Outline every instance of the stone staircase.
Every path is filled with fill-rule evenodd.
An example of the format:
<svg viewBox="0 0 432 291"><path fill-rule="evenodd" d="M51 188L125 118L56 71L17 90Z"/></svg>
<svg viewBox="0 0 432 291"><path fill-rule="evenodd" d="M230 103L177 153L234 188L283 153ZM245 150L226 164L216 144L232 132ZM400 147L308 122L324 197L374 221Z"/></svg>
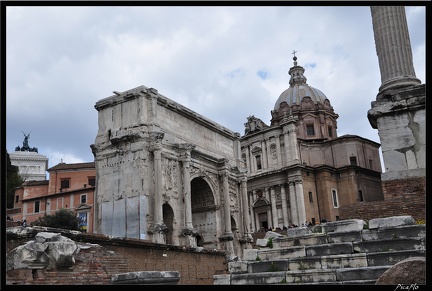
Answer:
<svg viewBox="0 0 432 291"><path fill-rule="evenodd" d="M370 220L367 226L363 220L346 220L321 224L312 228L302 227L288 229L285 236L272 232L268 232L265 238L256 240L257 248L244 250L244 257L242 261L228 263L229 274L214 275L214 285L229 285L304 284L374 284L379 277L394 264L410 257L425 257L426 247L426 229L425 224L416 224L412 216L395 216L397 217L379 218Z"/></svg>

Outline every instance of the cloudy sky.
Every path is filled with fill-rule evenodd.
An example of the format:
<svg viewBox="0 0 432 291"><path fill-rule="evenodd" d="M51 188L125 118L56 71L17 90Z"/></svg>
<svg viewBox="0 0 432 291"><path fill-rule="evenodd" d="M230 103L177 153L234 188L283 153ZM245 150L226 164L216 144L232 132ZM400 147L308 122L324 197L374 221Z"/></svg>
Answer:
<svg viewBox="0 0 432 291"><path fill-rule="evenodd" d="M6 14L6 149L10 153L23 144L24 134L30 133L29 146L38 148L39 152L49 158L49 168L62 161L68 163L88 162L94 160L90 147L94 143L98 128L98 113L94 107L97 101L112 95L114 91L124 91L142 85L155 88L163 95L236 132L244 134L244 124L249 115L255 115L269 125L274 104L282 92L289 87L288 69L293 65L293 50L297 51L298 64L304 67L308 85L323 91L338 114L338 135L355 134L380 143L378 133L368 122L367 113L376 97L381 82L374 41L370 8L366 6L241 6L237 7L209 6L168 7L158 6L77 6L69 7L7 6ZM416 76L425 84L425 6L406 8Z"/></svg>

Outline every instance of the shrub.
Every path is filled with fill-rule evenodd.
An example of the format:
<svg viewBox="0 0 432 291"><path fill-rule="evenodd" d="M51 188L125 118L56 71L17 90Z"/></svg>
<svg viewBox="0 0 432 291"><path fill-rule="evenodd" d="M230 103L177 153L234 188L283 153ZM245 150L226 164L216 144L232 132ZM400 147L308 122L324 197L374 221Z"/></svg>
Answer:
<svg viewBox="0 0 432 291"><path fill-rule="evenodd" d="M48 227L65 229L72 230L79 230L79 222L78 218L74 213L74 212L68 209L61 209L57 211L52 215L46 215L37 219L37 220L31 223L31 226L43 226Z"/></svg>
<svg viewBox="0 0 432 291"><path fill-rule="evenodd" d="M267 243L266 246L270 248L273 248L273 238L269 238Z"/></svg>

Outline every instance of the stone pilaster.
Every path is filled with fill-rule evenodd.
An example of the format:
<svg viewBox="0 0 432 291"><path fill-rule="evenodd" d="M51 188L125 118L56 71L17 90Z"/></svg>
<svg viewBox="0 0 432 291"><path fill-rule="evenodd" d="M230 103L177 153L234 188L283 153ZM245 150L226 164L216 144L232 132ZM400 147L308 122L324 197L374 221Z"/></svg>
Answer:
<svg viewBox="0 0 432 291"><path fill-rule="evenodd" d="M282 155L281 151L280 140L279 135L276 135L275 138L276 142L277 156L277 165L280 166L282 165Z"/></svg>

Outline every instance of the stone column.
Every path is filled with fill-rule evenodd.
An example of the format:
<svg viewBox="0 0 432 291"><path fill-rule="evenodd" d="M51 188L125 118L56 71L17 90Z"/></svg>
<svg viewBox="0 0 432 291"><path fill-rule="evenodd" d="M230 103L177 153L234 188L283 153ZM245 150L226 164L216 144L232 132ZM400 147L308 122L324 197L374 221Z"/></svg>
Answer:
<svg viewBox="0 0 432 291"><path fill-rule="evenodd" d="M193 227L191 194L190 175L190 162L191 152L196 146L192 144L180 144L178 147L180 155L180 160L183 165L182 169L183 181L183 186L184 210L184 225L181 233L186 239L185 244L191 247L196 247L197 243L196 241L196 237L199 233Z"/></svg>
<svg viewBox="0 0 432 291"><path fill-rule="evenodd" d="M162 177L161 158L162 146L161 142L165 133L154 133L152 137L154 138L153 143L154 165L155 187L155 206L154 204L155 222L157 224L163 224L162 197Z"/></svg>
<svg viewBox="0 0 432 291"><path fill-rule="evenodd" d="M183 164L182 175L183 173L183 181L184 183L183 188L184 200L185 206L184 204L185 216L185 227L191 229L193 228L192 216L191 201L191 196L190 173L190 162L191 152L196 146L192 144L180 144L179 147L180 156L180 160Z"/></svg>
<svg viewBox="0 0 432 291"><path fill-rule="evenodd" d="M223 188L224 204L225 224L225 230L226 234L230 234L232 233L231 226L230 204L229 190L229 186L228 179L229 175L227 170L225 170L222 175L223 179Z"/></svg>
<svg viewBox="0 0 432 291"><path fill-rule="evenodd" d="M302 184L302 180L296 180L295 183L296 195L298 218L299 222L297 225L299 226L306 221L305 209L304 200L303 189Z"/></svg>
<svg viewBox="0 0 432 291"><path fill-rule="evenodd" d="M225 234L219 239L225 243L225 247L228 259L230 262L233 258L234 254L233 236L231 222L230 198L229 193L229 185L228 178L229 180L228 160L225 160L224 170L221 172L223 188L224 205Z"/></svg>
<svg viewBox="0 0 432 291"><path fill-rule="evenodd" d="M253 208L254 199L256 190L253 190L250 194L250 211L251 215L252 229L256 230L255 231L259 230L256 226L256 219L255 214Z"/></svg>
<svg viewBox="0 0 432 291"><path fill-rule="evenodd" d="M151 140L151 144L150 151L153 152L154 158L154 176L155 180L154 195L154 223L150 227L149 232L154 234L154 242L159 243L165 243L165 238L164 234L169 230L163 221L162 193L162 170L161 163L162 141L165 133L158 132L154 132L150 134Z"/></svg>
<svg viewBox="0 0 432 291"><path fill-rule="evenodd" d="M241 185L240 186L243 203L242 204L243 212L244 232L245 232L244 236L244 240L247 244L246 248L252 248L251 244L253 240L251 233L250 217L249 210L248 198L247 187L247 177L245 174L241 181Z"/></svg>
<svg viewBox="0 0 432 291"><path fill-rule="evenodd" d="M273 186L271 187L270 188L271 202L272 216L272 220L273 228L279 227L278 226L278 219L276 203L276 199L275 190Z"/></svg>
<svg viewBox="0 0 432 291"><path fill-rule="evenodd" d="M289 227L287 226L289 225L288 218L288 214L287 203L285 189L284 184L282 184L281 186L280 184L281 194L282 204L283 222L283 226Z"/></svg>
<svg viewBox="0 0 432 291"><path fill-rule="evenodd" d="M380 138L382 155L385 169L381 176L384 197L387 201L387 195L394 196L403 195L407 193L413 194L411 187L405 188L398 185L408 185L412 183L419 185L424 184L426 173L426 86L416 78L414 69L410 42L404 6L371 6L371 12L376 48L380 69L382 83L378 93L367 115L372 128L377 129ZM419 187L415 192L421 195L425 194L425 187ZM406 183L401 181L407 179Z"/></svg>
<svg viewBox="0 0 432 291"><path fill-rule="evenodd" d="M191 198L190 176L190 168L189 166L190 162L188 157L187 159L183 161L183 171L184 187L185 207L185 226L188 228L193 228L192 219Z"/></svg>
<svg viewBox="0 0 432 291"><path fill-rule="evenodd" d="M289 193L290 201L291 219L292 219L291 223L296 224L300 226L301 224L299 225L297 208L297 204L295 190L294 183L293 181L289 181Z"/></svg>
<svg viewBox="0 0 432 291"><path fill-rule="evenodd" d="M376 48L381 74L381 85L379 89L380 92L390 88L413 85L417 85L422 82L416 78L413 64L411 47L405 11L405 6L371 6L372 21Z"/></svg>

